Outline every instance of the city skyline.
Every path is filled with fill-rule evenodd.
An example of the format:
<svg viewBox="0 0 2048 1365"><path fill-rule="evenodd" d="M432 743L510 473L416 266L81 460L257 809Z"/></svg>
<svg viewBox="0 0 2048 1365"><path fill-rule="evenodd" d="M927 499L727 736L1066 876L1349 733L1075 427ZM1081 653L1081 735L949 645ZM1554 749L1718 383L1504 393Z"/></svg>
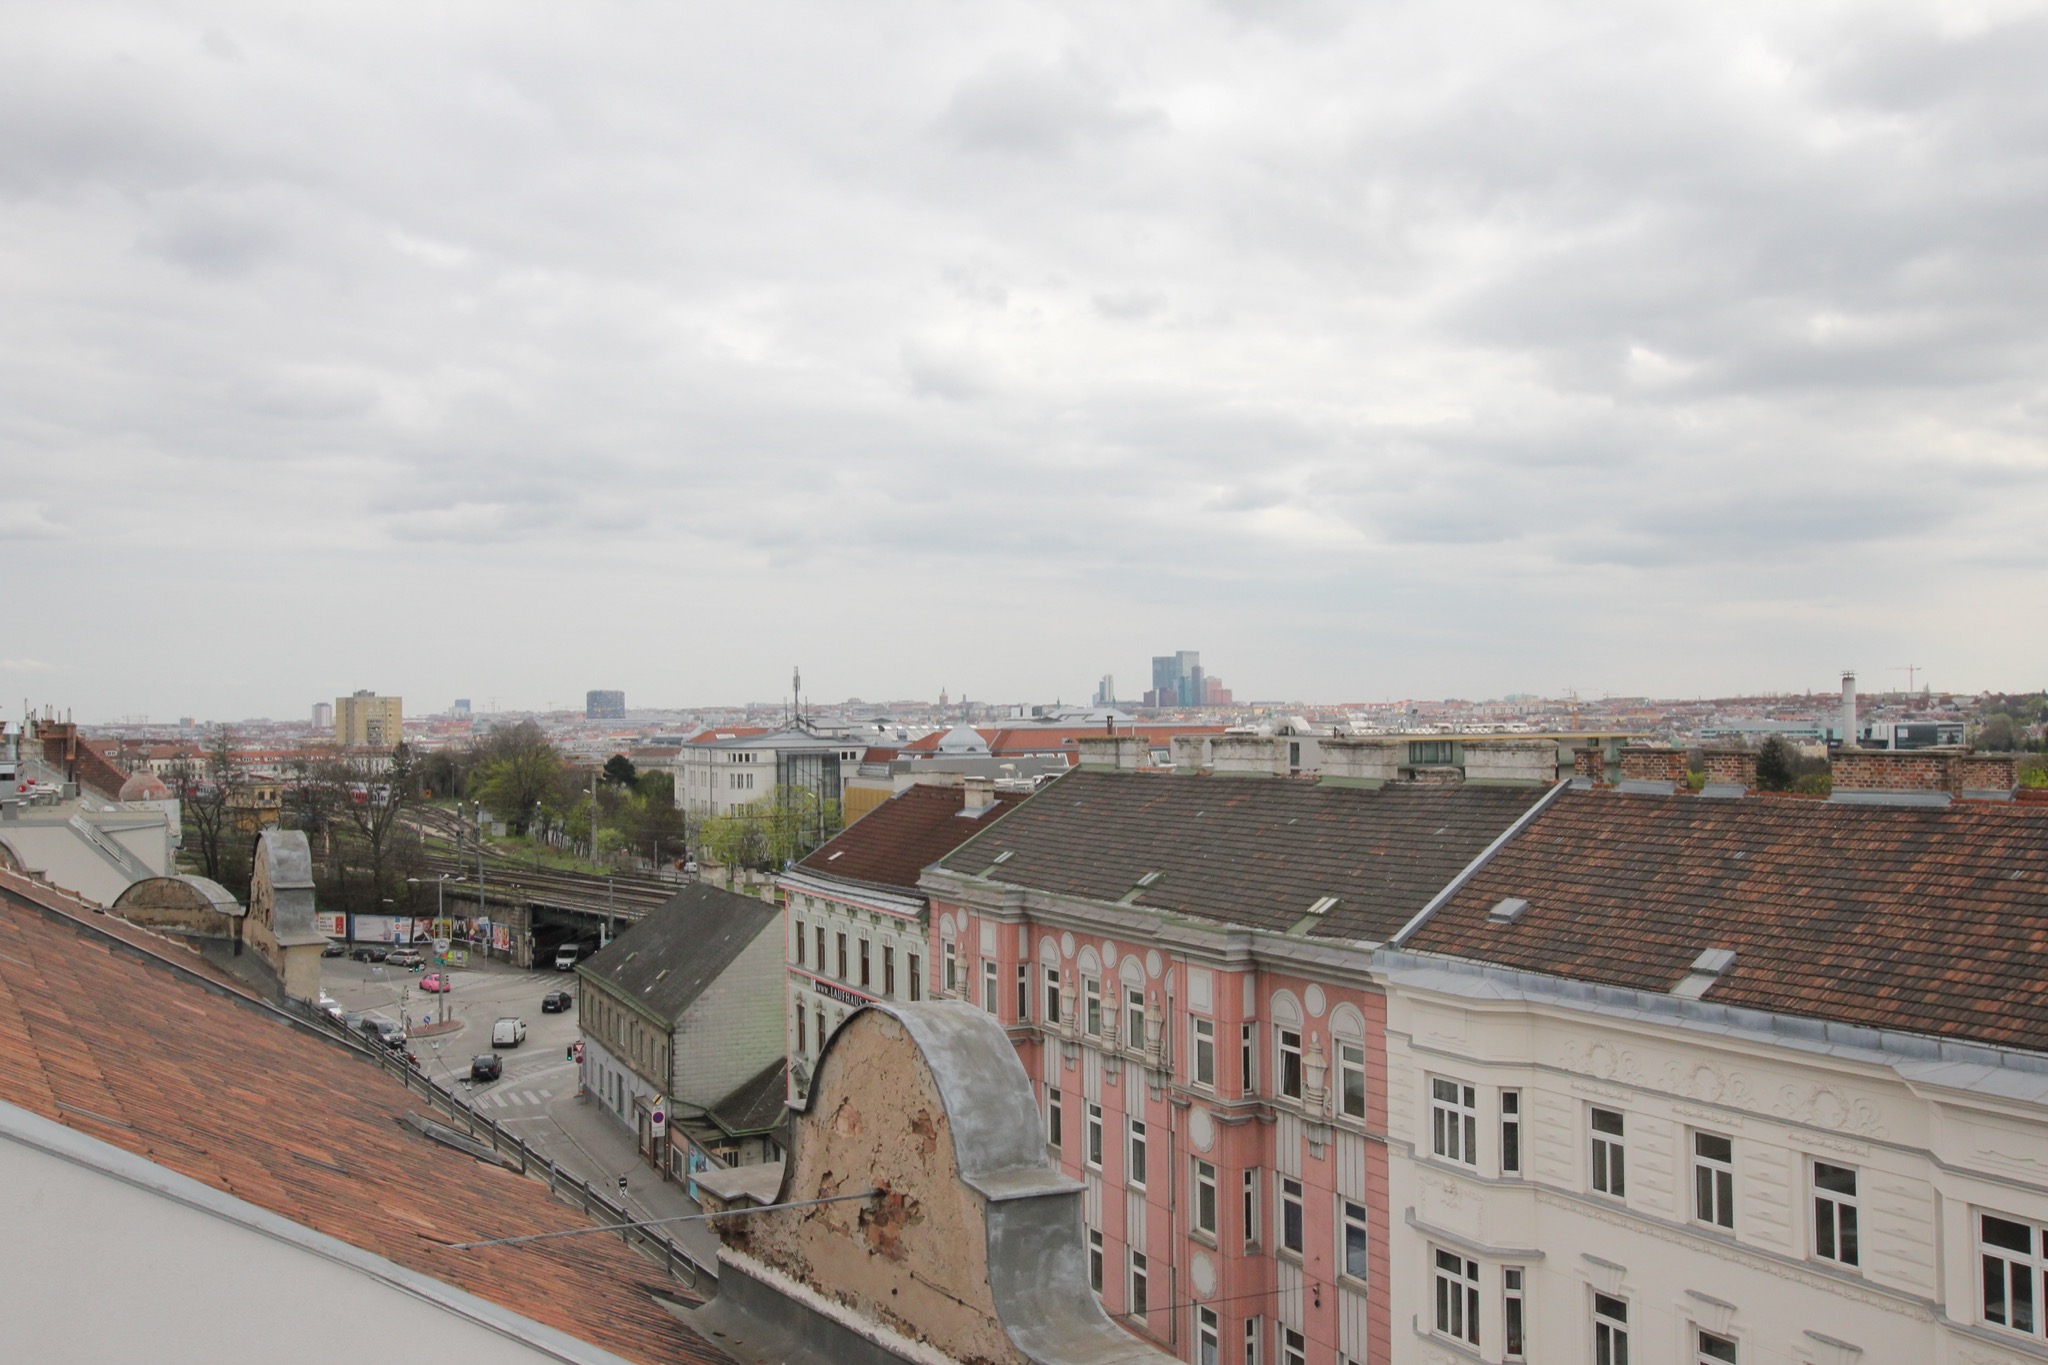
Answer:
<svg viewBox="0 0 2048 1365"><path fill-rule="evenodd" d="M1956 691L2040 685L2022 606L2048 592L2039 257L2048 169L2033 153L2048 21L2034 13L1909 3L1877 15L1768 7L1369 11L1317 1L1218 4L1198 8L766 6L715 14L528 6L430 16L388 5L312 14L214 2L183 11L98 2L25 13L0 62L0 259L0 490L0 542L14 573L0 691L97 715L290 714L361 679L433 701L494 691L507 710L571 701L597 682L646 701L775 695L780 655L815 660L823 692L1086 699L1102 672L1139 680L1156 642L1195 641L1241 697L1788 691L1914 663Z"/></svg>

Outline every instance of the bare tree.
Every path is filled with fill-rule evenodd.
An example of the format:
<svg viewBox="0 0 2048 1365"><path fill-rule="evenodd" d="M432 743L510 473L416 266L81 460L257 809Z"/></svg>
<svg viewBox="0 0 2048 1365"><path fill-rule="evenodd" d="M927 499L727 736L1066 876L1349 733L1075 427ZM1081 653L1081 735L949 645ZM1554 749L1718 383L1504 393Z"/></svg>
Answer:
<svg viewBox="0 0 2048 1365"><path fill-rule="evenodd" d="M170 771L179 795L181 823L187 849L195 854L205 876L218 882L226 873L231 843L236 835L233 795L238 779L234 757L233 732L225 725L217 727L204 754L197 762L181 757Z"/></svg>

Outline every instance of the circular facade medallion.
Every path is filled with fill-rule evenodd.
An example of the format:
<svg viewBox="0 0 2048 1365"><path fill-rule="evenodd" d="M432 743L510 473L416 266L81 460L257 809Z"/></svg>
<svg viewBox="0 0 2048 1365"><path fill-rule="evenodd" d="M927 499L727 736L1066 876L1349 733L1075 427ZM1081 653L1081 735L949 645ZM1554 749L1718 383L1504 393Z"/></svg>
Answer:
<svg viewBox="0 0 2048 1365"><path fill-rule="evenodd" d="M1323 1016L1327 1003L1324 991L1319 985L1310 984L1304 994L1304 1005L1310 1017L1319 1019Z"/></svg>
<svg viewBox="0 0 2048 1365"><path fill-rule="evenodd" d="M1157 949L1147 951L1145 963L1148 976L1156 980L1160 977L1163 969L1163 958Z"/></svg>
<svg viewBox="0 0 2048 1365"><path fill-rule="evenodd" d="M1217 1287L1217 1272L1212 1258L1206 1252L1197 1252L1193 1258L1190 1267L1190 1277L1196 1293L1200 1296L1206 1298L1214 1295Z"/></svg>
<svg viewBox="0 0 2048 1365"><path fill-rule="evenodd" d="M1060 945L1061 953L1064 958L1072 958L1075 951L1075 940L1071 932L1063 932L1060 937Z"/></svg>
<svg viewBox="0 0 2048 1365"><path fill-rule="evenodd" d="M1189 1141L1198 1151L1207 1152L1211 1149L1215 1138L1215 1126L1207 1109L1193 1108L1189 1118L1188 1131Z"/></svg>

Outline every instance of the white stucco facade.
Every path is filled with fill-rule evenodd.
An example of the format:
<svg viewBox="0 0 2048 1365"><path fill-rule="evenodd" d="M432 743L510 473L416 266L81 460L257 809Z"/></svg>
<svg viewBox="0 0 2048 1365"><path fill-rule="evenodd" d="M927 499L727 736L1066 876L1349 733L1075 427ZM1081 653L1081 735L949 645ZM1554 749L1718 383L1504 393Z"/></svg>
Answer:
<svg viewBox="0 0 2048 1365"><path fill-rule="evenodd" d="M784 896L785 1014L792 1100L803 1094L824 1044L848 1014L873 1001L914 1002L927 996L927 911L922 896L892 893L797 871L779 879Z"/></svg>
<svg viewBox="0 0 2048 1365"><path fill-rule="evenodd" d="M1616 1362L1617 1333L1626 1333L1627 1360L1789 1365L1990 1364L2048 1360L2048 1059L1795 1020L1395 955L1386 959L1393 1359L1423 1362ZM1518 1354L1508 1328L1518 1275L1523 1334Z"/></svg>

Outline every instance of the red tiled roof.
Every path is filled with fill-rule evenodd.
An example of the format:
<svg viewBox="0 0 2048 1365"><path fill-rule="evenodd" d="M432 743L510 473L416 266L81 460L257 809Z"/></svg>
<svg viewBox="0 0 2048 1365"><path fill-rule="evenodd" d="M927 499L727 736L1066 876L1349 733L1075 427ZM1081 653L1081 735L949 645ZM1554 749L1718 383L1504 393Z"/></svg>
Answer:
<svg viewBox="0 0 2048 1365"><path fill-rule="evenodd" d="M1024 797L1009 793L996 794L996 806L974 820L963 817L964 791L963 787L919 784L893 796L799 863L804 871L905 890L916 890L921 870L946 856L975 835L1001 821Z"/></svg>
<svg viewBox="0 0 2048 1365"><path fill-rule="evenodd" d="M975 731L988 745L992 756L1009 757L1038 754L1067 753L1078 749L1078 739L1108 735L1108 731L1099 725L1073 727L975 727ZM1222 733L1228 727L1218 725L1118 726L1117 735L1142 737L1155 747L1169 747L1174 736ZM904 746L904 753L934 753L949 731L939 731L921 737Z"/></svg>
<svg viewBox="0 0 2048 1365"><path fill-rule="evenodd" d="M551 1197L545 1185L427 1141L394 1122L424 1103L371 1063L249 1000L230 997L105 934L93 916L74 917L0 892L0 1098L314 1229L637 1362L723 1365L727 1360L652 1299L649 1291L687 1298L654 1264L604 1234L461 1252L436 1244L591 1226L589 1219Z"/></svg>
<svg viewBox="0 0 2048 1365"><path fill-rule="evenodd" d="M1554 975L1654 992L1670 991L1705 949L1734 949L1735 965L1704 997L1714 1003L2031 1049L2048 1048L2048 808L1967 801L1944 808L1888 807L1759 797L1717 800L1586 791L1566 793L1503 848L1405 946ZM1487 912L1506 897L1525 897L1530 905L1513 924L1490 924Z"/></svg>

